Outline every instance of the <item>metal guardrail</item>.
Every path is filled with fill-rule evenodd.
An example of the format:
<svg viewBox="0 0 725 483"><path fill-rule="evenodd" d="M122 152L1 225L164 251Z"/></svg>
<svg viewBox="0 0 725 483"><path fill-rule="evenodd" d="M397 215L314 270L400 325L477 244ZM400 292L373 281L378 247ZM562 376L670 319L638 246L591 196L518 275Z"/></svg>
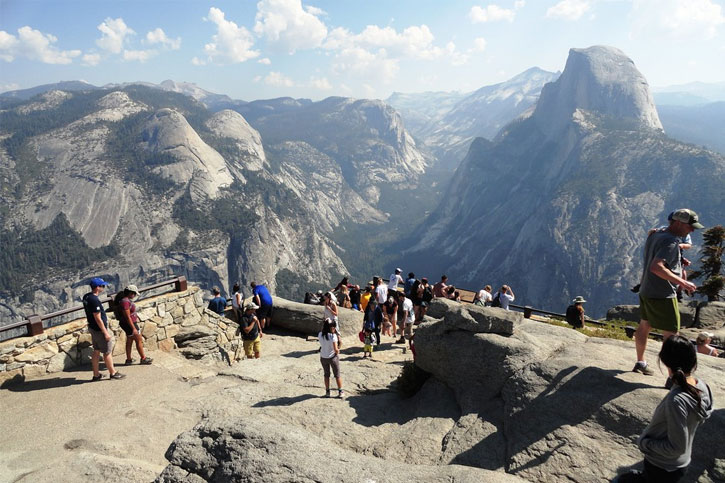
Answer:
<svg viewBox="0 0 725 483"><path fill-rule="evenodd" d="M27 317L24 321L11 324L0 327L0 341L9 340L19 337L39 335L43 333L45 328L43 322L47 320L80 311L84 310L83 305L73 307L43 315L34 314ZM187 279L183 276L176 278L139 288L139 293L150 291L169 285L174 284L174 292L186 291L188 287ZM26 332L20 335L16 335L4 338L3 334L14 329L25 328ZM110 295L101 299L101 303L110 303L114 298Z"/></svg>

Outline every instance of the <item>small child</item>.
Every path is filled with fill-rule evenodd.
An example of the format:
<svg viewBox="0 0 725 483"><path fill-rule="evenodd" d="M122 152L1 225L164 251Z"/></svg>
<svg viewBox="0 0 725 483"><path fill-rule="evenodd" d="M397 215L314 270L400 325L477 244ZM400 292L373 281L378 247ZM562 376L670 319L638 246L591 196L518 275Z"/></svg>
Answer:
<svg viewBox="0 0 725 483"><path fill-rule="evenodd" d="M363 358L365 358L369 355L372 360L373 347L376 342L376 335L368 328L364 328L364 353Z"/></svg>
<svg viewBox="0 0 725 483"><path fill-rule="evenodd" d="M392 330L392 324L387 316L384 320L382 334L385 335L393 337Z"/></svg>

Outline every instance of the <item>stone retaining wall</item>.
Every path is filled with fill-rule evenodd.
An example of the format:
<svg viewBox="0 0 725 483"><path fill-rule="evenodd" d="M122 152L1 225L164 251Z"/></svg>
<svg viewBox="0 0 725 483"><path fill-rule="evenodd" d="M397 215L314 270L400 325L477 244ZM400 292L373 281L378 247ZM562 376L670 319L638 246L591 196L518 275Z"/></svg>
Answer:
<svg viewBox="0 0 725 483"><path fill-rule="evenodd" d="M59 372L72 367L89 364L93 350L86 320L85 318L47 329L43 334L0 342L0 385L10 381L18 382L39 377L47 373ZM216 329L218 345L229 347L236 331L237 324L230 320L208 310L199 288L191 285L187 291L170 293L139 301L136 305L139 318L139 327L144 340L144 349L152 352L156 350L170 351L176 348L174 337L182 328L200 324L206 324ZM109 324L116 340L113 352L114 361L121 357L125 360L125 350L126 336L112 313L108 311Z"/></svg>

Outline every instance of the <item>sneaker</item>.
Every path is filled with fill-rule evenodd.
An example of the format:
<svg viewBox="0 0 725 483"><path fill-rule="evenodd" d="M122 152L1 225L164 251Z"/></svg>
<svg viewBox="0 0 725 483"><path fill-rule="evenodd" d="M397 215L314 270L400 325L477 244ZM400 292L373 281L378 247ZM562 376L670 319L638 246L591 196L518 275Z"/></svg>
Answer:
<svg viewBox="0 0 725 483"><path fill-rule="evenodd" d="M331 397L330 396L330 390L326 390L325 395L324 397L327 398Z"/></svg>
<svg viewBox="0 0 725 483"><path fill-rule="evenodd" d="M399 339L394 342L397 344L404 344L405 342L405 341L404 337L400 337Z"/></svg>
<svg viewBox="0 0 725 483"><path fill-rule="evenodd" d="M130 365L134 363L135 361L136 360L132 358L130 359L126 359L125 364L126 365Z"/></svg>
<svg viewBox="0 0 725 483"><path fill-rule="evenodd" d="M152 363L153 359L149 357L146 357L140 360L140 364L145 365L149 365Z"/></svg>
<svg viewBox="0 0 725 483"><path fill-rule="evenodd" d="M339 390L338 392L338 396L336 396L340 399L344 399L345 397L343 390Z"/></svg>
<svg viewBox="0 0 725 483"><path fill-rule="evenodd" d="M126 377L125 375L119 372L115 372L114 374L110 375L110 379L122 379Z"/></svg>
<svg viewBox="0 0 725 483"><path fill-rule="evenodd" d="M98 381L99 381L103 378L103 374L99 374L98 376L93 376L92 379L93 382Z"/></svg>
<svg viewBox="0 0 725 483"><path fill-rule="evenodd" d="M654 371L651 369L649 367L645 362L642 362L638 361L632 370L634 372L638 372L644 375L650 376L654 374Z"/></svg>

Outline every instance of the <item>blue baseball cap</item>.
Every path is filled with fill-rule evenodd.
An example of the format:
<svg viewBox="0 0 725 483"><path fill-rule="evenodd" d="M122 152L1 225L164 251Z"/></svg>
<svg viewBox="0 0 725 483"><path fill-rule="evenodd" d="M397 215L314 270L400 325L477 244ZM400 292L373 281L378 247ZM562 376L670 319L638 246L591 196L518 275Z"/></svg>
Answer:
<svg viewBox="0 0 725 483"><path fill-rule="evenodd" d="M99 277L95 277L90 280L90 284L91 288L95 288L101 286L105 286L109 285L101 278Z"/></svg>

